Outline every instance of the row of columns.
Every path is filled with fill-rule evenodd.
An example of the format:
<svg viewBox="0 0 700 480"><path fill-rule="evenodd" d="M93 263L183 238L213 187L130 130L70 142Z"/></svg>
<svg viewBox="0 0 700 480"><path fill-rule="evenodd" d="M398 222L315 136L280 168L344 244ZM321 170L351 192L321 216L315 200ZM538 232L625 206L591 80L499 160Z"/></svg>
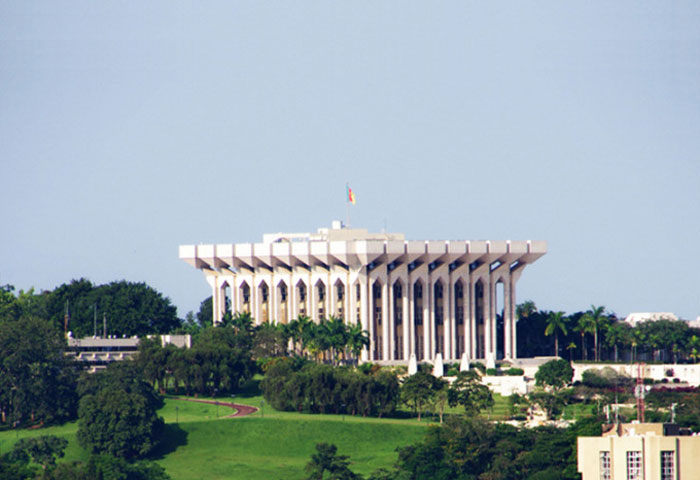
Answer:
<svg viewBox="0 0 700 480"><path fill-rule="evenodd" d="M487 263L471 270L467 264L451 270L446 263L433 269L424 263L411 271L407 265L401 265L389 272L385 265L369 271L364 267L358 271L336 267L325 269L320 267L245 271L231 272L213 272L207 277L212 289L214 322L219 322L227 308L233 313L247 310L258 324L265 321L285 323L303 314L317 321L332 315L343 318L350 324L360 323L370 336L370 346L362 354L362 361L407 361L413 352L419 360L433 361L439 350L444 359L458 360L464 352L471 359L497 359L497 310L503 309L503 336L502 353L505 358L516 358L515 299L515 286L524 265L510 266L504 263L492 269ZM462 322L458 319L456 307L458 283L462 292ZM442 285L442 298L436 306L435 287ZM497 284L503 284L503 299L497 303ZM396 298L395 285L400 285L400 300ZM423 296L415 298L417 284ZM343 298L338 299L338 286Z"/></svg>

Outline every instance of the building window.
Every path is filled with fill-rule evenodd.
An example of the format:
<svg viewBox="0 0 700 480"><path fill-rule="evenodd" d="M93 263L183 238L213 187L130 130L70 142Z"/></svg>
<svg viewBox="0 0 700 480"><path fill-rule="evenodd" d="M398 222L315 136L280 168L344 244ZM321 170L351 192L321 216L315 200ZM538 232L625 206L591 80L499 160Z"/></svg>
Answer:
<svg viewBox="0 0 700 480"><path fill-rule="evenodd" d="M661 480L675 480L675 451L661 451Z"/></svg>
<svg viewBox="0 0 700 480"><path fill-rule="evenodd" d="M642 462L641 451L627 451L627 480L643 480L642 467Z"/></svg>
<svg viewBox="0 0 700 480"><path fill-rule="evenodd" d="M610 459L610 451L600 451L600 480L611 480Z"/></svg>

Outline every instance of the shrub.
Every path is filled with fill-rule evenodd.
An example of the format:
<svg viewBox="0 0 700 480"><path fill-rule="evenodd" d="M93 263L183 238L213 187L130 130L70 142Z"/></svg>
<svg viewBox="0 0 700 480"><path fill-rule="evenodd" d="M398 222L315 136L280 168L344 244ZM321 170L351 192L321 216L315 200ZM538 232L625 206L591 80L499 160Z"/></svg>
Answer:
<svg viewBox="0 0 700 480"><path fill-rule="evenodd" d="M519 376L524 375L524 370L520 368L514 367L510 367L506 372L507 375L512 376Z"/></svg>
<svg viewBox="0 0 700 480"><path fill-rule="evenodd" d="M485 372L486 368L484 364L480 362L472 362L470 365L471 368L474 368L478 370L483 374Z"/></svg>
<svg viewBox="0 0 700 480"><path fill-rule="evenodd" d="M485 374L489 376L496 376L500 373L499 372L497 369L493 368L489 368L485 370Z"/></svg>

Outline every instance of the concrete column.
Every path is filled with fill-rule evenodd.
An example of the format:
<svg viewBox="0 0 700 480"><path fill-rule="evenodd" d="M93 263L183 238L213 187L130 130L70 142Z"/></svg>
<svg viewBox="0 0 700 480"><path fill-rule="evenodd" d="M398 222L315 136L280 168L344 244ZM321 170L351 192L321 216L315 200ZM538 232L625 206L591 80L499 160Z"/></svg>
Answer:
<svg viewBox="0 0 700 480"><path fill-rule="evenodd" d="M503 283L504 299L503 297L504 307L504 311L503 315L504 319L504 356L507 360L512 358L512 329L511 306L511 296L510 281L509 277L506 277Z"/></svg>
<svg viewBox="0 0 700 480"><path fill-rule="evenodd" d="M347 325L351 324L352 315L351 310L351 290L350 275L348 270L344 284L344 299L343 303L344 313L344 323Z"/></svg>
<svg viewBox="0 0 700 480"><path fill-rule="evenodd" d="M410 358L410 353L416 353L415 332L416 327L414 311L415 311L413 288L413 282L409 273L407 283L407 289L408 313L406 316L406 322L408 326L409 330L409 350L407 350Z"/></svg>
<svg viewBox="0 0 700 480"><path fill-rule="evenodd" d="M513 359L517 358L517 329L516 306L516 284L522 273L525 264L521 264L510 272L510 299L511 303L512 333L512 355Z"/></svg>
<svg viewBox="0 0 700 480"><path fill-rule="evenodd" d="M388 336L389 336L388 343L389 350L385 356L386 360L394 360L395 340L395 319L394 310L395 306L394 289L389 276L387 282L389 283L387 291L388 291L388 306L387 310Z"/></svg>
<svg viewBox="0 0 700 480"><path fill-rule="evenodd" d="M369 332L370 330L369 326L368 303L368 289L367 284L363 285L360 281L360 292L361 312L360 310L361 318L357 320L359 320L362 326L363 330ZM369 351L367 347L362 349L361 358L364 363L369 360ZM371 338L371 332L370 334L370 340ZM371 343L370 346L371 349Z"/></svg>
<svg viewBox="0 0 700 480"><path fill-rule="evenodd" d="M462 277L463 285L463 296L464 294L463 303L464 313L463 324L464 346L464 350L467 354L468 358L473 358L472 343L471 337L472 333L471 322L471 314L470 299L472 296L472 289L468 275Z"/></svg>
<svg viewBox="0 0 700 480"><path fill-rule="evenodd" d="M409 338L411 335L409 324L410 326L409 315L409 303L408 296L409 294L407 286L404 285L402 288L402 322L403 360L409 360L410 355L409 350L410 347Z"/></svg>
<svg viewBox="0 0 700 480"><path fill-rule="evenodd" d="M449 274L446 283L447 283L446 288L443 294L444 324L443 323L444 345L444 360L450 358L454 358L454 353L452 352L453 344L453 337L452 339L454 321L451 314L452 310L452 286Z"/></svg>
<svg viewBox="0 0 700 480"><path fill-rule="evenodd" d="M356 313L357 305L356 295L354 286L351 282L350 276L348 274L348 281L347 285L346 292L348 296L346 304L347 306L347 310L345 324L356 324L359 320Z"/></svg>
<svg viewBox="0 0 700 480"><path fill-rule="evenodd" d="M424 360L433 360L433 356L431 356L431 314L432 308L430 303L431 299L429 277L427 274L421 277L423 281L423 295L422 299L423 305L423 324Z"/></svg>
<svg viewBox="0 0 700 480"><path fill-rule="evenodd" d="M491 310L491 283L487 277L485 282L484 295L484 346L485 344L484 353L484 358L485 360L492 351L492 345Z"/></svg>
<svg viewBox="0 0 700 480"><path fill-rule="evenodd" d="M434 300L434 288L432 276L428 275L429 283L428 293L429 321L429 339L430 345L429 356L430 360L434 360L436 356L436 328Z"/></svg>
<svg viewBox="0 0 700 480"><path fill-rule="evenodd" d="M327 283L325 288L326 292L324 310L326 319L334 313L334 307L331 309L331 305L335 303L334 298L333 286L331 283L330 274L330 270L329 268L327 279Z"/></svg>
<svg viewBox="0 0 700 480"><path fill-rule="evenodd" d="M382 285L381 293L382 297L381 301L382 309L382 354L383 360L390 360L389 341L389 326L388 303L388 278Z"/></svg>
<svg viewBox="0 0 700 480"><path fill-rule="evenodd" d="M217 277L211 275L207 275L206 278L212 289L212 314L213 324L215 325L221 321L220 311L218 307L219 301L219 293Z"/></svg>
<svg viewBox="0 0 700 480"><path fill-rule="evenodd" d="M231 279L230 289L231 293L231 303L230 307L232 316L237 312L237 308L239 293L238 289L236 288L237 276L234 274Z"/></svg>
<svg viewBox="0 0 700 480"><path fill-rule="evenodd" d="M468 286L469 284L468 310L469 312L468 319L470 334L470 353L469 358L477 358L478 346L478 330L476 320L476 281L470 274Z"/></svg>
<svg viewBox="0 0 700 480"><path fill-rule="evenodd" d="M317 304L318 293L316 284L311 284L307 291L307 297L309 301L308 316L316 323L318 323Z"/></svg>
<svg viewBox="0 0 700 480"><path fill-rule="evenodd" d="M368 311L369 312L368 319L369 327L368 331L370 339L370 345L369 349L370 351L369 360L372 361L378 360L375 357L375 328L374 330L375 322L375 313L373 291L373 281L369 277L367 285Z"/></svg>

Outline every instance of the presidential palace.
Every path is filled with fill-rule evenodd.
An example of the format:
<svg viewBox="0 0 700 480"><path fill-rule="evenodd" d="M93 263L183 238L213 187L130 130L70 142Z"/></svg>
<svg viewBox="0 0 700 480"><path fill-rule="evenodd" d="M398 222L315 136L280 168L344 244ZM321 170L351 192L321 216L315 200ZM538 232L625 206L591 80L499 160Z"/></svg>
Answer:
<svg viewBox="0 0 700 480"><path fill-rule="evenodd" d="M516 284L526 266L546 253L546 241L459 241L406 240L402 233L370 233L366 230L345 228L335 221L332 228L319 229L317 233L287 233L265 234L261 243L249 243L179 246L179 258L202 271L211 287L214 323L220 322L225 312L249 312L257 323L266 322L285 323L302 314L317 322L330 316L343 318L347 323L360 323L369 334L371 346L362 353L362 360L383 363L405 363L413 353L419 361L433 361L439 353L444 360L483 359L490 363L497 359L513 359L517 357L515 324Z"/></svg>

